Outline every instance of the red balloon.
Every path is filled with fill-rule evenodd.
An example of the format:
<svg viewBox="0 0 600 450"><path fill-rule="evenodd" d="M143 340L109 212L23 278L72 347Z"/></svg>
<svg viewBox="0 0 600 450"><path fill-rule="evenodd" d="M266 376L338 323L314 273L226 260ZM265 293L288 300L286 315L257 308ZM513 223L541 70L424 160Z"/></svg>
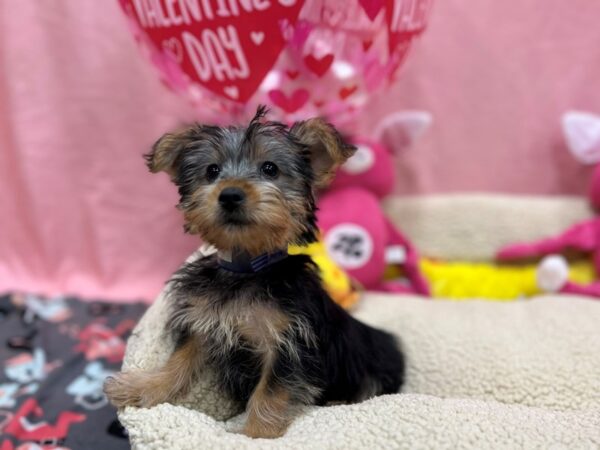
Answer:
<svg viewBox="0 0 600 450"><path fill-rule="evenodd" d="M159 70L166 85L187 97L198 106L199 116L219 122L229 121L250 115L258 103L271 105L276 115L285 120L294 120L312 115L325 115L340 121L355 114L372 93L390 84L404 59L414 38L423 32L432 0L119 0L135 36L143 51Z"/></svg>

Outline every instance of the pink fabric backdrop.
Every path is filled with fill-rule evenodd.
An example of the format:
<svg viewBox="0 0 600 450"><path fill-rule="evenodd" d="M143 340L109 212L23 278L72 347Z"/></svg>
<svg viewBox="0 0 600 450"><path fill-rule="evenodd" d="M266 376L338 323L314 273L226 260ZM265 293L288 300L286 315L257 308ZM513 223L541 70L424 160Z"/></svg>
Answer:
<svg viewBox="0 0 600 450"><path fill-rule="evenodd" d="M197 244L197 239L183 235L179 215L173 207L177 196L165 177L148 175L140 157L158 135L192 116L185 103L164 89L150 66L140 56L126 29L116 1L70 0L43 2L35 0L6 0L0 3L0 290L23 289L52 294L62 292L116 299L153 298L168 276ZM368 131L383 114L398 108L429 109L435 116L435 125L416 147L399 158L399 192L422 193L468 190L547 194L584 192L587 172L570 159L561 141L559 115L568 107L600 112L600 3L595 0L524 0L500 1L437 0L429 30L409 60L399 84L388 95L375 99L361 126Z"/></svg>
<svg viewBox="0 0 600 450"><path fill-rule="evenodd" d="M586 110L600 114L600 1L593 0L437 0L434 4L429 30L411 56L398 84L391 94L376 99L370 107L377 113L365 116L367 126L385 112L398 108L428 109L434 116L434 127L412 152L406 153L398 162L400 177L398 193L421 193L456 191L497 191L509 193L548 194L580 194L585 192L590 171L574 161L565 149L560 127L560 116L568 109Z"/></svg>

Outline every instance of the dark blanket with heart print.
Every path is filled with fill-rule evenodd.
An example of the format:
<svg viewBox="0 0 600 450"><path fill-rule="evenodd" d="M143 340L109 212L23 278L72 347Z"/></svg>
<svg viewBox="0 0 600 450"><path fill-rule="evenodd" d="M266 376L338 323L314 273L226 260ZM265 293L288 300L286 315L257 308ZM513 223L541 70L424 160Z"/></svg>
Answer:
<svg viewBox="0 0 600 450"><path fill-rule="evenodd" d="M146 309L145 304L119 304L103 302L84 302L75 298L64 297L46 298L25 294L0 295L0 450L10 450L23 448L40 450L57 449L129 449L127 436L117 420L115 409L109 404L102 391L103 380L119 368L124 354L126 340L135 324Z"/></svg>

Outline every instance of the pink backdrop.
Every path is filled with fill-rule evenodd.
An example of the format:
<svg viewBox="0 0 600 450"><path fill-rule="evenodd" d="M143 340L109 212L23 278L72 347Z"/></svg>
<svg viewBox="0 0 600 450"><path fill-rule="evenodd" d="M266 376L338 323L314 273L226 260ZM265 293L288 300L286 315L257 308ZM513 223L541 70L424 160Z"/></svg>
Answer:
<svg viewBox="0 0 600 450"><path fill-rule="evenodd" d="M394 108L425 108L432 112L437 122L415 149L399 160L400 182L397 191L405 193L421 193L455 191L497 191L511 193L550 194L579 194L585 192L590 171L575 162L565 148L560 127L560 116L566 109L581 109L600 114L600 2L596 0L437 0L434 6L429 30L407 64L400 82L389 97L378 98L371 106L379 115Z"/></svg>
<svg viewBox="0 0 600 450"><path fill-rule="evenodd" d="M165 177L148 175L140 156L161 133L192 116L186 104L163 88L150 65L140 57L115 1L69 0L50 2L15 0L0 3L0 290L24 289L47 293L64 292L115 299L152 298L169 275L198 242L182 234L180 217L173 207L177 196ZM588 172L571 159L563 145L559 125L560 114L569 107L600 112L600 3L595 0L511 0L437 0L428 33L416 47L397 86L388 94L375 99L361 127L368 131L384 113L404 107L432 111L436 124L417 145L399 159L399 192L424 193L473 190L539 194L578 194L584 192Z"/></svg>

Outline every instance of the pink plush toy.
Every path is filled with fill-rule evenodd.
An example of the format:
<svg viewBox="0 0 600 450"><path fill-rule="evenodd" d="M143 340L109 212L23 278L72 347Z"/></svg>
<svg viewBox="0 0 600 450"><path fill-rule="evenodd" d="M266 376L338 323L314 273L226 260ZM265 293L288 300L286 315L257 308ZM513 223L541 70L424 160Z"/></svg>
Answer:
<svg viewBox="0 0 600 450"><path fill-rule="evenodd" d="M510 245L500 250L497 258L504 261L536 257L544 257L538 269L538 284L544 289L550 292L558 292L600 297L600 281L585 285L578 284L568 280L568 264L561 254L568 250L574 250L592 254L596 273L600 275L600 217L576 224L558 236L552 237L535 242ZM569 149L578 160L586 164L596 164L592 177L589 193L589 198L592 204L596 209L600 209L600 161L600 117L585 113L577 112L569 112L563 116L563 129Z"/></svg>
<svg viewBox="0 0 600 450"><path fill-rule="evenodd" d="M329 189L319 200L318 222L323 234L324 243L331 258L367 289L385 291L429 295L428 285L419 270L418 255L411 243L391 223L385 216L381 207L381 199L392 192L395 181L395 171L394 156L390 150L404 148L414 141L431 122L430 114L419 112L400 112L387 117L376 130L377 141L357 137L353 142L357 147L357 153L341 167ZM400 265L407 281L384 281L384 272L389 264Z"/></svg>

